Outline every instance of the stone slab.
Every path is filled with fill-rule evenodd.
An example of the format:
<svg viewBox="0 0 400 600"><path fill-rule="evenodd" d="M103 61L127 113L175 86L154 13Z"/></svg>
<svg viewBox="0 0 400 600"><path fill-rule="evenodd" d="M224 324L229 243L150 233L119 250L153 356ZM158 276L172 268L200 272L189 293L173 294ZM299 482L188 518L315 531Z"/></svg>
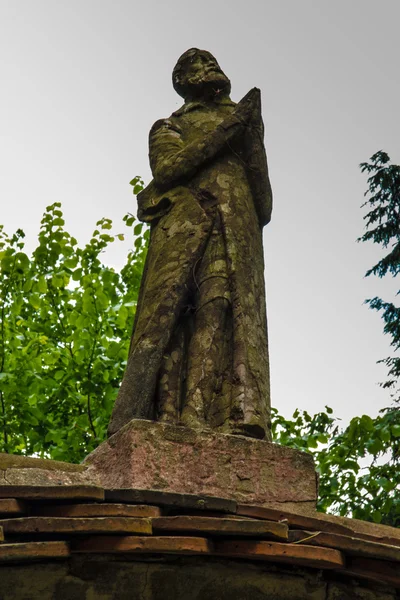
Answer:
<svg viewBox="0 0 400 600"><path fill-rule="evenodd" d="M285 523L289 526L304 529L310 529L318 531L323 531L347 535L351 535L353 532L351 528L339 523L332 522L325 519L326 515L315 511L314 514L306 515L294 513L284 510L280 510L268 507L261 507L239 504L237 508L237 514L241 516L252 517L250 518L272 520Z"/></svg>
<svg viewBox="0 0 400 600"><path fill-rule="evenodd" d="M226 557L231 557L255 560L261 560L292 564L321 569L336 569L345 566L344 557L340 551L327 548L322 548L275 542L242 540L225 540L221 541L215 540L214 544L216 554Z"/></svg>
<svg viewBox="0 0 400 600"><path fill-rule="evenodd" d="M42 501L47 500L85 500L104 501L104 489L94 485L28 485L4 485L0 484L0 498L10 498L32 500Z"/></svg>
<svg viewBox="0 0 400 600"><path fill-rule="evenodd" d="M355 538L350 536L328 533L293 530L289 532L289 541L301 544L334 548L342 551L347 555L352 555L379 559L397 562L400 562L400 547Z"/></svg>
<svg viewBox="0 0 400 600"><path fill-rule="evenodd" d="M399 564L387 561L383 561L365 558L351 557L348 561L347 567L344 573L355 577L392 585L397 588L400 588L400 571Z"/></svg>
<svg viewBox="0 0 400 600"><path fill-rule="evenodd" d="M152 531L151 520L144 518L103 517L87 518L40 517L25 517L10 519L0 521L0 527L2 527L6 535L47 534L84 534L97 533L101 534L110 533L151 535Z"/></svg>
<svg viewBox="0 0 400 600"><path fill-rule="evenodd" d="M33 542L9 544L0 544L0 563L16 561L20 562L41 559L67 558L70 554L69 545L65 542L57 542L48 541L44 542Z"/></svg>
<svg viewBox="0 0 400 600"><path fill-rule="evenodd" d="M13 468L19 469L20 468L27 469L27 468L51 471L81 473L86 471L85 465L75 464L49 459L44 459L10 454L4 453L0 453L0 470L5 470Z"/></svg>
<svg viewBox="0 0 400 600"><path fill-rule="evenodd" d="M396 528L386 525L364 521L347 517L342 517L328 514L320 515L325 520L336 525L341 525L351 529L355 537L368 540L395 545L400 545L400 528Z"/></svg>
<svg viewBox="0 0 400 600"><path fill-rule="evenodd" d="M238 504L237 511L238 515L259 519L263 519L281 521L287 523L291 528L320 531L328 533L344 535L374 542L396 546L400 546L400 529L388 526L355 519L322 513L315 511L304 514L284 510L280 510L268 507L260 507L242 504Z"/></svg>
<svg viewBox="0 0 400 600"><path fill-rule="evenodd" d="M91 453L85 460L88 476L108 488L135 488L161 490L186 494L201 494L230 498L239 502L264 506L277 502L282 508L287 504L298 507L315 508L317 496L317 482L313 459L309 454L264 441L246 437L207 432L145 420L133 420Z"/></svg>
<svg viewBox="0 0 400 600"><path fill-rule="evenodd" d="M47 505L35 507L34 514L40 516L67 517L142 517L151 518L161 516L161 510L158 506L138 505L133 505L98 503L90 504L68 504L51 506Z"/></svg>
<svg viewBox="0 0 400 600"><path fill-rule="evenodd" d="M243 516L255 519L265 519L287 523L291 528L320 531L353 537L363 540L396 546L400 546L400 529L357 519L353 519L320 513L315 510L306 514L274 509L269 507L252 506L245 504L238 504L237 510L237 514Z"/></svg>
<svg viewBox="0 0 400 600"><path fill-rule="evenodd" d="M103 554L112 553L128 553L177 554L181 555L210 554L213 550L212 541L199 537L185 537L181 536L177 537L166 536L158 537L154 536L150 537L120 536L96 536L80 541L74 542L72 546L73 552L92 553L98 553Z"/></svg>
<svg viewBox="0 0 400 600"><path fill-rule="evenodd" d="M1 485L77 485L87 483L86 472L88 468L84 465L79 465L58 461L15 455L0 453L0 479Z"/></svg>
<svg viewBox="0 0 400 600"><path fill-rule="evenodd" d="M206 534L213 536L242 536L260 538L273 539L283 541L287 541L288 537L288 529L286 525L280 523L242 519L238 519L188 516L167 516L153 519L152 524L154 532L171 532L194 533Z"/></svg>
<svg viewBox="0 0 400 600"><path fill-rule="evenodd" d="M12 498L6 498L4 499L0 499L0 515L8 515L12 514L14 515L27 514L29 510L28 505L23 501Z"/></svg>
<svg viewBox="0 0 400 600"><path fill-rule="evenodd" d="M136 489L129 488L125 489L105 489L105 499L109 502L118 502L140 504L153 504L164 507L181 509L207 511L219 511L223 513L235 513L237 506L235 501L224 498L220 498L200 495L188 494L181 494L156 490L146 489Z"/></svg>

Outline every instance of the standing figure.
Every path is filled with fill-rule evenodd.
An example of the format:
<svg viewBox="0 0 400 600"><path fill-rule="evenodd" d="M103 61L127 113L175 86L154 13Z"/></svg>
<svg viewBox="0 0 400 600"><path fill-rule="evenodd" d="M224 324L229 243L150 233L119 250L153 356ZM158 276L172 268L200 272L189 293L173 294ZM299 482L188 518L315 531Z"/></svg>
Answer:
<svg viewBox="0 0 400 600"><path fill-rule="evenodd" d="M230 98L230 82L211 53L192 48L181 56L173 72L173 87L185 100L184 105L167 119L157 121L149 133L149 154L153 180L138 196L138 218L150 225L150 242L137 307L128 362L109 426L109 435L114 434L133 418L148 419L270 440L270 396L262 228L270 220L272 201L264 143L259 89L254 88L236 105Z"/></svg>

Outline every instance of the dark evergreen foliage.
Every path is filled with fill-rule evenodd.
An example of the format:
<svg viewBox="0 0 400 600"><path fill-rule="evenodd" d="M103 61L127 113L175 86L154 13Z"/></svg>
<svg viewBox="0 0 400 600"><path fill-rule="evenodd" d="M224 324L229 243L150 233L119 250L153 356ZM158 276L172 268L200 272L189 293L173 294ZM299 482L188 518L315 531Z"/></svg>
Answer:
<svg viewBox="0 0 400 600"><path fill-rule="evenodd" d="M400 166L391 163L390 158L384 151L379 151L372 156L369 162L362 163L359 168L368 174L368 188L366 192L367 199L364 204L369 210L364 217L366 224L366 231L359 239L359 241L371 241L390 251L386 255L367 271L366 276L375 275L381 278L389 274L395 277L400 271ZM380 311L384 322L384 333L391 337L391 345L396 353L400 349L400 307L389 301L385 301L378 297L365 300L373 310ZM400 356L392 356L381 360L388 366L388 380L380 384L385 388L392 388L394 400L399 401L399 393L398 384L400 373Z"/></svg>

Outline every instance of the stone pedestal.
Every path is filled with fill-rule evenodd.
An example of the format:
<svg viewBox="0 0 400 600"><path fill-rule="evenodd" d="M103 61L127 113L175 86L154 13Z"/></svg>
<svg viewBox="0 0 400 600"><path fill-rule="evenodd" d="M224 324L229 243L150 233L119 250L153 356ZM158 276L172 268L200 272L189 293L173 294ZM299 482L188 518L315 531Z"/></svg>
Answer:
<svg viewBox="0 0 400 600"><path fill-rule="evenodd" d="M136 488L224 497L241 503L272 507L306 513L315 510L317 495L317 482L313 459L308 454L271 443L245 437L207 432L145 420L133 420L101 445L86 458L86 477L107 488Z"/></svg>

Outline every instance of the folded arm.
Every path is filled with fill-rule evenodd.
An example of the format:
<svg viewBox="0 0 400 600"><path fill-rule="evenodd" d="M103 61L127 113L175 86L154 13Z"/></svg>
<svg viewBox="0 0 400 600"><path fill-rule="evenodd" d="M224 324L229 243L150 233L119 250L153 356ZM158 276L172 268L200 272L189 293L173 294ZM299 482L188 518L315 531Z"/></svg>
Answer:
<svg viewBox="0 0 400 600"><path fill-rule="evenodd" d="M201 139L185 144L182 138L179 126L174 122L168 119L156 122L150 133L150 164L155 183L161 189L168 189L182 179L186 179L192 176L202 165L210 160L220 152L224 146L244 129L244 123L233 113L225 118L212 132L208 133Z"/></svg>

